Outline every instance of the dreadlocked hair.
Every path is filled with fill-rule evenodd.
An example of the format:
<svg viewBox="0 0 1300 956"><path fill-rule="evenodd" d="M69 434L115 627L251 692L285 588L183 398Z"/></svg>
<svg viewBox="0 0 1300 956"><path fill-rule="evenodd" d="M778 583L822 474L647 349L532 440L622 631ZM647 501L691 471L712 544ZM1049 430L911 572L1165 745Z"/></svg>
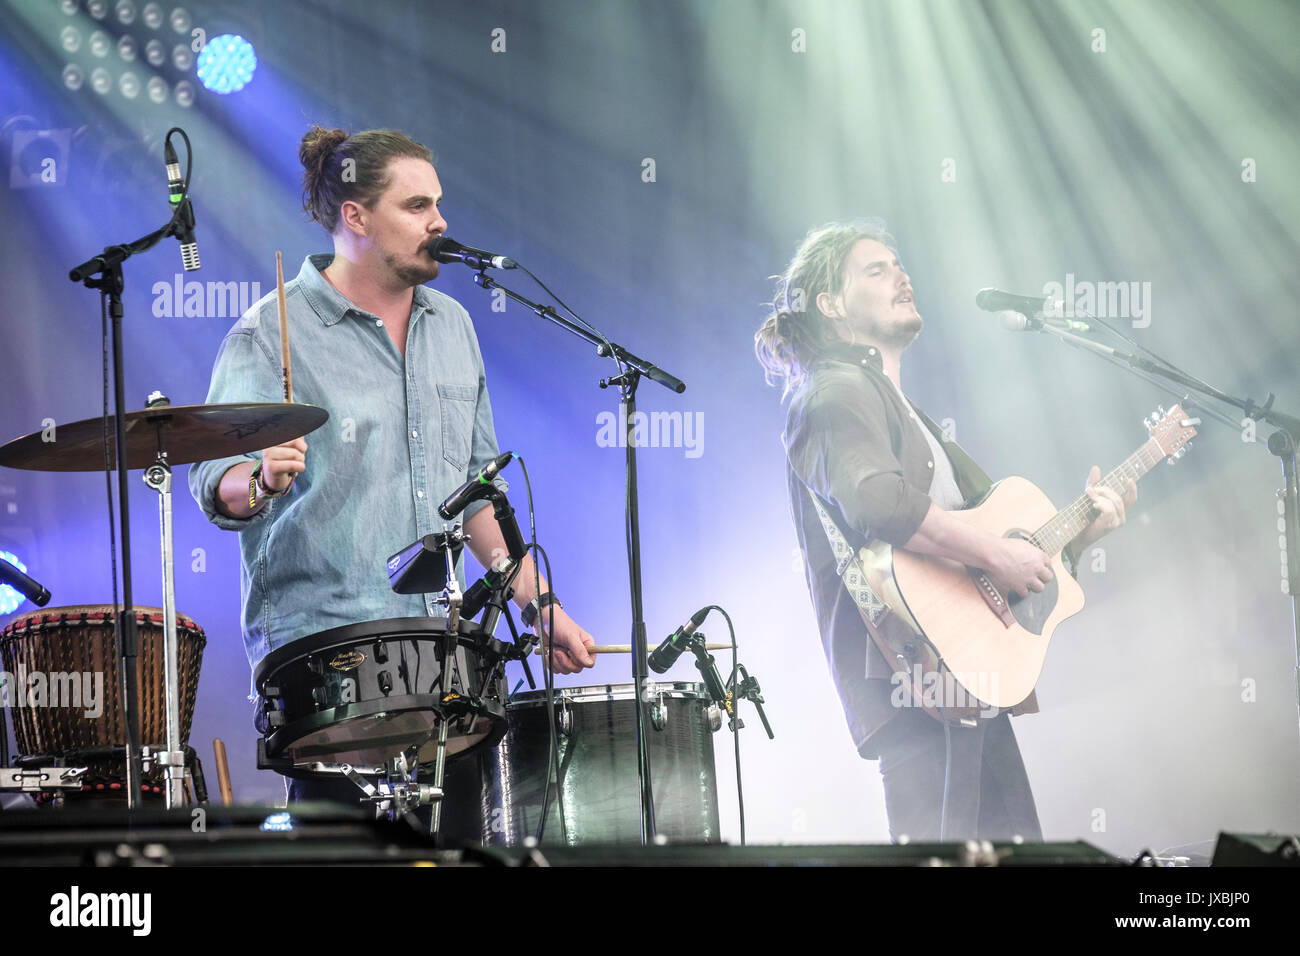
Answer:
<svg viewBox="0 0 1300 956"><path fill-rule="evenodd" d="M862 239L873 239L894 249L895 241L879 222L862 223L832 223L818 227L807 233L783 274L775 277L776 288L769 312L755 334L755 352L769 386L781 383L783 399L803 383L816 361L837 336L831 323L816 306L816 299L822 292L834 294L842 289L844 263L855 244Z"/></svg>

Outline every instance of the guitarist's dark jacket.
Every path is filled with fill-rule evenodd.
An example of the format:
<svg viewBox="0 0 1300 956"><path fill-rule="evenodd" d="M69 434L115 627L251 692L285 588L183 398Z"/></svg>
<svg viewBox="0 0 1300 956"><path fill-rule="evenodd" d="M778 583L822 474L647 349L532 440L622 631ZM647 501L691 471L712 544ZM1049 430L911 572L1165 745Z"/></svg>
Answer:
<svg viewBox="0 0 1300 956"><path fill-rule="evenodd" d="M898 711L891 703L891 669L869 637L860 614L836 572L835 561L809 492L815 493L855 550L871 539L881 539L898 548L910 540L920 526L932 502L928 495L934 472L931 448L894 385L886 378L877 348L843 344L831 347L790 400L783 440L787 454L790 499L822 641L857 749L864 757L877 758L872 738ZM948 455L961 494L968 504L983 495L993 483L986 473L924 413L912 406ZM1033 694L1012 713L1037 711Z"/></svg>

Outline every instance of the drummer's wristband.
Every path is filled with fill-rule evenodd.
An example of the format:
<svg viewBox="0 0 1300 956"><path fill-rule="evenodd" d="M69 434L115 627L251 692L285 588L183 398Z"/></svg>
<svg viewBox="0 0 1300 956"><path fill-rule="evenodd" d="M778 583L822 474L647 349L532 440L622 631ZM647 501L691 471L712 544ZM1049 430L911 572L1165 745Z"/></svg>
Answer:
<svg viewBox="0 0 1300 956"><path fill-rule="evenodd" d="M532 600L521 612L521 619L526 627L533 627L540 611L553 604L562 609L563 605L553 593L549 591Z"/></svg>
<svg viewBox="0 0 1300 956"><path fill-rule="evenodd" d="M249 509L257 509L261 501L271 500L282 497L287 494L292 487L297 474L291 475L289 484L283 489L277 492L269 491L261 481L262 463L259 459L251 473L249 483Z"/></svg>

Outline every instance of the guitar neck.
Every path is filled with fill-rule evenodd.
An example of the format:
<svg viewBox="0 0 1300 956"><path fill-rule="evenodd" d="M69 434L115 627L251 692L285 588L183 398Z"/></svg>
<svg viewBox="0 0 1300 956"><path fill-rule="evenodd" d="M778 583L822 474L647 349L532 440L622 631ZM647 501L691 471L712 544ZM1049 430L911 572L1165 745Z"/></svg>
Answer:
<svg viewBox="0 0 1300 956"><path fill-rule="evenodd" d="M1092 499L1085 493L1060 511L1033 534L1029 540L1049 555L1056 555L1072 540L1090 524L1094 518ZM1097 486L1104 486L1123 496L1129 481L1137 481L1165 457L1165 453L1155 439L1150 439L1119 465L1100 479Z"/></svg>

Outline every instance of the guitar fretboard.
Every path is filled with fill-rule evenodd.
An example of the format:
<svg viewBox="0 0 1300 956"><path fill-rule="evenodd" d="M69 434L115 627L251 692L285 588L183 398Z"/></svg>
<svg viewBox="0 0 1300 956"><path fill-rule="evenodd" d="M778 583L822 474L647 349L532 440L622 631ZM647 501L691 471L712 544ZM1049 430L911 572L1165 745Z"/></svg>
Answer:
<svg viewBox="0 0 1300 956"><path fill-rule="evenodd" d="M1060 511L1033 534L1029 540L1049 555L1056 555L1072 540L1091 523L1094 517L1092 499L1085 494ZM1136 482L1166 456L1155 439L1149 439L1146 443L1118 466L1100 479L1097 486L1105 486L1124 496L1129 479Z"/></svg>

